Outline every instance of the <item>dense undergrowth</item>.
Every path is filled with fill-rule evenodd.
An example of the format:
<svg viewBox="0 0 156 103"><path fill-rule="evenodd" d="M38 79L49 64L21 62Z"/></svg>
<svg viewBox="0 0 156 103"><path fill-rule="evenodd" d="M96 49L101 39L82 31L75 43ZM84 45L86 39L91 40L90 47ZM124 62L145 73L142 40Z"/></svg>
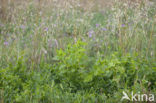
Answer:
<svg viewBox="0 0 156 103"><path fill-rule="evenodd" d="M133 101L125 100L121 101L124 90L129 96L132 92L142 94L155 94L156 92L156 47L156 7L145 0L141 3L136 3L129 5L128 2L118 2L114 3L111 9L96 8L95 10L87 11L84 10L75 4L74 5L66 3L66 8L61 8L57 6L53 8L44 6L40 9L36 8L36 4L33 2L28 2L27 5L21 5L16 7L12 13L11 19L0 19L0 103L121 103L128 103Z"/></svg>
<svg viewBox="0 0 156 103"><path fill-rule="evenodd" d="M127 55L123 56L118 53L111 54L110 58L102 58L100 51L94 58L86 54L88 52L85 48L84 42L78 41L73 45L68 45L66 49L64 50L61 49L57 51L57 55L54 59L56 63L50 64L45 63L47 62L41 61L39 65L39 69L33 69L33 67L28 68L26 63L27 61L20 57L15 64L8 64L8 68L1 68L0 72L1 76L0 78L1 92L1 99L4 99L5 102L19 102L26 103L30 102L35 103L44 102L57 102L55 103L62 102L76 102L74 103L81 102L106 102L110 101L111 102L120 101L121 97L122 91L130 92L131 91L145 93L152 93L156 92L155 88L156 84L155 75L156 77L156 72L155 65L150 63L143 58L138 59L137 55L133 56Z"/></svg>

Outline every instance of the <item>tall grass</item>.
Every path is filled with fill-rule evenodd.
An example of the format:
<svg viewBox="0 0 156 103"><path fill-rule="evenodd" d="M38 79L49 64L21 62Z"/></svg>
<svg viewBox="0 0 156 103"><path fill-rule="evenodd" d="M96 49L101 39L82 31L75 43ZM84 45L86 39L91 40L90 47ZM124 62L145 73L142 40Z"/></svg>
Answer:
<svg viewBox="0 0 156 103"><path fill-rule="evenodd" d="M22 58L26 64L27 68L40 71L42 61L43 62L49 64L54 64L58 62L55 58L57 54L57 50L60 49L64 50L68 44L73 44L80 40L89 44L84 48L87 49L87 54L94 58L96 58L99 53L102 58L110 58L111 53L117 52L122 54L122 56L126 56L128 54L133 55L137 55L137 58L145 58L152 66L156 61L156 9L154 3L147 0L142 0L142 2L132 2L128 1L116 0L114 2L105 0L97 0L99 1L89 0L85 1L81 0L63 0L65 1L57 0L37 0L33 1L31 0L25 1L21 0L13 1L1 0L0 6L1 6L0 13L1 11L0 22L0 68L6 68L12 65L16 65L18 61ZM3 93L3 89L0 88L1 93ZM81 96L81 93L76 95ZM83 94L87 97L88 94ZM68 93L69 97L72 95ZM4 99L1 99L2 102L3 103ZM62 94L59 91L58 94Z"/></svg>
<svg viewBox="0 0 156 103"><path fill-rule="evenodd" d="M23 51L25 55L29 55L33 60L40 58L41 55L47 55L46 57L50 59L54 52L56 48L64 48L65 44L71 41L77 40L79 38L83 39L86 41L91 43L90 46L94 49L104 51L106 55L112 51L115 51L120 48L123 53L131 52L137 52L141 55L145 55L150 58L155 58L155 21L156 23L155 16L155 9L152 5L147 2L139 3L141 4L135 3L131 5L127 4L130 2L116 2L112 8L106 11L103 8L103 11L82 11L81 5L76 2L69 2L65 1L61 4L55 5L52 3L54 7L43 5L42 9L36 8L36 2L28 2L17 6L14 13L11 14L13 20L4 24L1 20L1 46L4 48L1 51L6 49L5 53L1 52L3 55L7 54L8 56L1 56L1 58L5 58L4 61L9 61L13 55L19 55ZM92 37L89 38L89 31L93 31ZM9 45L4 45L6 41ZM64 4L66 7L61 8ZM96 24L98 25L96 28ZM46 54L43 53L46 52Z"/></svg>

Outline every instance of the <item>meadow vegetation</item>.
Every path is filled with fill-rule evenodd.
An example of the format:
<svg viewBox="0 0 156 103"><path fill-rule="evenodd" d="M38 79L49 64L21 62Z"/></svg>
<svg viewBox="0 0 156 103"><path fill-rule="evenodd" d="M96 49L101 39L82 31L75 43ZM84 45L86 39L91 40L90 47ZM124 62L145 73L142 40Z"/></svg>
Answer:
<svg viewBox="0 0 156 103"><path fill-rule="evenodd" d="M135 93L149 94L151 93L156 94L156 10L155 3L147 0L143 0L139 2L134 1L114 0L116 1L100 0L95 1L93 0L63 0L65 1L57 0L14 0L16 1L8 0L0 0L0 79L0 103L131 103L127 100L121 101L123 90L130 95L132 91Z"/></svg>

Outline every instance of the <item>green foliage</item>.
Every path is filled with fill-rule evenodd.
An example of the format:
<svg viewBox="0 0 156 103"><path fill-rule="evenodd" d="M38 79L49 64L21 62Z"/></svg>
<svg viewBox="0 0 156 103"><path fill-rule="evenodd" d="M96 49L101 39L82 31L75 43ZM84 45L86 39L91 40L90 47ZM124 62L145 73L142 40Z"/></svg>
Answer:
<svg viewBox="0 0 156 103"><path fill-rule="evenodd" d="M68 45L66 49L65 50L61 50L63 49L57 51L57 56L54 58L59 61L55 66L55 71L59 79L59 81L63 82L68 83L68 86L67 87L75 88L76 90L81 89L82 89L83 84L82 84L84 76L84 75L89 69L89 59L86 53L85 54L86 49L84 48L84 44L86 43L79 41L77 41L77 43L73 45Z"/></svg>
<svg viewBox="0 0 156 103"><path fill-rule="evenodd" d="M42 102L48 102L46 103L55 102L67 102L67 101L71 102L75 101L77 103L84 102L103 101L107 102L111 100L110 96L115 95L118 97L113 99L117 101L121 98L122 90L132 90L136 92L138 91L143 92L148 91L152 92L156 84L155 78L156 71L153 64L150 64L144 59L137 58L137 56L129 56L131 55L122 56L121 54L117 53L112 54L109 58L103 58L100 53L95 57L91 57L87 54L88 50L86 47L86 43L79 40L74 44L70 44L64 49L57 50L57 55L53 59L57 62L52 65L48 65L42 60L39 66L40 70L35 70L27 68L26 63L27 62L23 60L22 56L15 65L10 65L6 68L0 68L0 87L1 95L6 103L9 102L23 102L21 103L31 102L35 103ZM103 99L107 97L107 101Z"/></svg>
<svg viewBox="0 0 156 103"><path fill-rule="evenodd" d="M93 8L96 10L85 10L81 5L77 4L79 0L70 2L70 0L66 0L58 4L55 1L51 4L41 3L44 5L39 5L31 0L27 0L23 4L19 2L18 6L14 6L14 9L8 13L8 17L11 16L10 20L7 19L3 22L0 18L0 103L120 103L121 101L123 91L129 94L133 91L135 93L149 94L150 93L156 93L156 63L156 37L156 20L155 15L156 9L154 4L147 2L149 0L143 0L142 3L130 3L126 1L113 3L112 7L105 10L101 7ZM92 2L88 2L91 7L87 8L92 9ZM125 101L126 103L131 101Z"/></svg>
<svg viewBox="0 0 156 103"><path fill-rule="evenodd" d="M85 102L101 102L103 101L108 102L111 100L110 96L116 95L117 97L113 99L117 101L121 98L122 90L132 90L136 92L143 92L148 91L153 92L156 85L156 81L154 77L155 77L156 71L154 68L154 64L149 64L146 60L142 58L138 58L137 55L133 56L129 55L123 56L119 53L114 53L108 58L103 58L100 52L94 57L88 56L88 49L86 49L86 43L79 40L74 44L69 44L64 50L62 49L57 50L57 55L52 59L58 62L50 65L41 60L39 67L40 69L35 70L33 69L27 68L26 61L24 61L22 56L14 65L10 64L7 68L0 68L0 85L1 97L5 100L3 101L7 103L20 102L25 103L29 102L31 103L46 102L48 103L53 102L58 103L65 102L69 102L71 103L75 101L76 103ZM108 100L104 100L105 97Z"/></svg>

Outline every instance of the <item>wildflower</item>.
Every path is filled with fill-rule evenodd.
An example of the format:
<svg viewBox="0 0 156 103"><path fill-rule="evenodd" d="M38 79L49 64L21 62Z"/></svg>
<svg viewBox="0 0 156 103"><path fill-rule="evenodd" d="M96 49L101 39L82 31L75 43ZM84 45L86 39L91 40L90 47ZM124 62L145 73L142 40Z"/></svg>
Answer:
<svg viewBox="0 0 156 103"><path fill-rule="evenodd" d="M47 26L44 30L44 31L48 31L48 27Z"/></svg>
<svg viewBox="0 0 156 103"><path fill-rule="evenodd" d="M106 28L102 28L103 31L107 31L107 29Z"/></svg>
<svg viewBox="0 0 156 103"><path fill-rule="evenodd" d="M91 38L94 33L94 31L92 30L90 31L89 32L89 38Z"/></svg>
<svg viewBox="0 0 156 103"><path fill-rule="evenodd" d="M96 24L97 29L100 25L101 24Z"/></svg>
<svg viewBox="0 0 156 103"><path fill-rule="evenodd" d="M123 27L125 27L125 24L120 25Z"/></svg>
<svg viewBox="0 0 156 103"><path fill-rule="evenodd" d="M91 32L89 35L89 38L93 37L92 36Z"/></svg>
<svg viewBox="0 0 156 103"><path fill-rule="evenodd" d="M76 44L77 41L77 38L75 36L74 40Z"/></svg>
<svg viewBox="0 0 156 103"><path fill-rule="evenodd" d="M93 37L93 41L97 40L95 39L97 38Z"/></svg>
<svg viewBox="0 0 156 103"><path fill-rule="evenodd" d="M8 45L10 44L6 41L5 40L4 45Z"/></svg>

